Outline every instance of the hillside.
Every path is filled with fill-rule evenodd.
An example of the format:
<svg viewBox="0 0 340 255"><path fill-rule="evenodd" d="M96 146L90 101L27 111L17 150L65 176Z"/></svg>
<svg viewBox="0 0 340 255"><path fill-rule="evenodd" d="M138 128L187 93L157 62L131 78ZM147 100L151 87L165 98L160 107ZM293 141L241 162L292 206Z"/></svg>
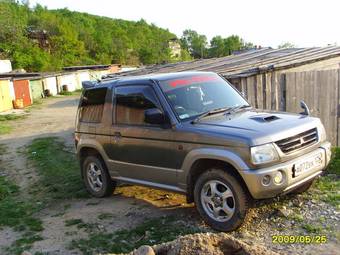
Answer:
<svg viewBox="0 0 340 255"><path fill-rule="evenodd" d="M177 36L167 30L158 27L143 20L137 22L115 19L71 11L66 9L50 10L38 5L30 9L27 4L19 4L12 0L0 1L0 58L7 58L11 60L14 68L23 68L29 71L45 71L60 70L63 66L78 65L119 63L124 64L152 64L172 61L168 47L168 40Z"/></svg>

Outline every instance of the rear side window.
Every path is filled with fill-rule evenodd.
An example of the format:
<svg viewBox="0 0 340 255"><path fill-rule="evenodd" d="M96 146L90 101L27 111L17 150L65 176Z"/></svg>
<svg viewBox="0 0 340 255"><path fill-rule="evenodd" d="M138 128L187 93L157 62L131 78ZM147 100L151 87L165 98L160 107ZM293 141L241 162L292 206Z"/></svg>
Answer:
<svg viewBox="0 0 340 255"><path fill-rule="evenodd" d="M92 89L85 91L82 100L80 112L80 121L85 122L97 123L101 122L105 101L106 94L107 92L107 88L98 88L96 89Z"/></svg>
<svg viewBox="0 0 340 255"><path fill-rule="evenodd" d="M143 125L151 125L145 122L144 111L151 108L160 108L159 105L156 94L152 88L148 86L136 85L138 86L130 86L118 87L115 89L116 101L116 124Z"/></svg>

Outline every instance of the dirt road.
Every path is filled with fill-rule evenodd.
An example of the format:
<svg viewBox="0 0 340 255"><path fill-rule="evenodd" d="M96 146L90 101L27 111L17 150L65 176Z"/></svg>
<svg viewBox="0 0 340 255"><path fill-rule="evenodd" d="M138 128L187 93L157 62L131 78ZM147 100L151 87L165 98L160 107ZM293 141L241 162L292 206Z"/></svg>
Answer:
<svg viewBox="0 0 340 255"><path fill-rule="evenodd" d="M78 249L69 250L69 245L72 240L88 237L88 232L83 228L79 228L75 225L66 225L67 220L80 219L87 224L95 224L99 231L106 233L111 233L120 229L127 229L137 226L147 220L167 215L176 215L205 231L212 231L201 220L194 209L192 204L186 204L184 196L140 187L131 186L118 189L112 197L104 199L76 199L58 202L41 211L38 216L43 222L44 229L42 233L43 240L35 242L31 251L52 254L80 254ZM40 109L33 109L27 118L16 121L15 129L9 134L0 136L0 144L7 145L7 153L3 159L2 169L18 184L23 191L32 185L38 177L34 168L22 152L25 146L32 142L36 137L49 137L54 136L62 138L71 149L73 145L73 137L74 123L78 99L74 96L47 99ZM265 201L251 210L249 221L240 230L230 233L235 237L248 243L264 244L277 252L291 254L336 254L338 246L337 240L333 237L329 237L329 243L322 245L284 245L272 244L272 234L298 234L306 235L301 226L297 226L292 218L276 215L274 210ZM335 226L334 232L339 232L338 221L338 212L332 207L322 202L315 206L310 205L309 201L302 201L296 209L309 216L311 210L321 210L316 207L329 211L326 224ZM20 237L20 232L16 232L9 228L0 229L0 251ZM276 204L280 199L270 200L270 204ZM292 201L286 201L287 206L291 206ZM111 217L99 217L106 214Z"/></svg>
<svg viewBox="0 0 340 255"><path fill-rule="evenodd" d="M106 231L113 231L138 225L146 219L166 215L175 208L187 208L188 205L181 206L185 201L184 196L172 194L172 200L167 203L160 204L163 194L168 194L161 192L152 192L152 190L140 187L122 188L113 197L105 199L80 199L69 201L63 201L42 211L38 217L42 219L44 226L44 231L42 232L43 240L35 243L31 252L49 252L49 254L76 254L80 252L76 250L71 251L66 248L73 239L87 236L86 231L79 229L75 226L65 226L65 221L77 218L88 224L95 223L99 223L99 227ZM38 178L34 169L21 151L36 138L41 137L61 137L72 149L74 144L73 135L75 118L78 101L78 97L69 97L53 98L46 101L40 109L33 109L27 118L17 121L13 131L10 134L2 135L0 139L0 144L5 144L7 148L7 153L3 160L7 166L2 165L23 191L31 185L34 185L34 181ZM0 231L0 248L3 248L20 237L20 233L15 232L8 228L6 228ZM98 220L98 216L106 213L110 215L110 219L120 219L112 221L108 219ZM148 195L150 199L143 200L136 198L137 192L141 195L144 193ZM168 209L162 208L164 205Z"/></svg>

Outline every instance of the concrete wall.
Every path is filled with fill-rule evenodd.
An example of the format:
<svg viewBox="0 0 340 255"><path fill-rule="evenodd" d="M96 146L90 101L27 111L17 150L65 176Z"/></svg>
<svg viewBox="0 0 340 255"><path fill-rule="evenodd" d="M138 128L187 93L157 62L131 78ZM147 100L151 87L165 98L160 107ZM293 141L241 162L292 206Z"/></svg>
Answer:
<svg viewBox="0 0 340 255"><path fill-rule="evenodd" d="M69 74L65 74L57 76L57 81L58 91L59 93L63 91L63 86L66 85L68 90L69 91L71 92L76 90L77 88L77 78L75 73L71 73Z"/></svg>
<svg viewBox="0 0 340 255"><path fill-rule="evenodd" d="M50 76L52 77L47 77L43 78L43 84L44 90L48 89L50 92L52 96L57 95L58 91L57 90L57 81L55 76Z"/></svg>
<svg viewBox="0 0 340 255"><path fill-rule="evenodd" d="M12 70L12 68L10 60L0 60L0 73L4 73L11 72Z"/></svg>

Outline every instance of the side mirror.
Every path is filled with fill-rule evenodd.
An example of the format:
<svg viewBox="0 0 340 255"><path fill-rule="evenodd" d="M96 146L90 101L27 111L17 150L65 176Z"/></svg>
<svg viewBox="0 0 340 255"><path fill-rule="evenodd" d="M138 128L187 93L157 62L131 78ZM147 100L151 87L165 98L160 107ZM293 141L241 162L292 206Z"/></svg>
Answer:
<svg viewBox="0 0 340 255"><path fill-rule="evenodd" d="M153 108L145 110L144 114L145 118L145 122L151 124L161 125L165 123L165 117L163 113L157 108Z"/></svg>
<svg viewBox="0 0 340 255"><path fill-rule="evenodd" d="M299 114L304 115L308 116L310 115L310 111L306 103L302 100L300 102L300 106L304 111Z"/></svg>

